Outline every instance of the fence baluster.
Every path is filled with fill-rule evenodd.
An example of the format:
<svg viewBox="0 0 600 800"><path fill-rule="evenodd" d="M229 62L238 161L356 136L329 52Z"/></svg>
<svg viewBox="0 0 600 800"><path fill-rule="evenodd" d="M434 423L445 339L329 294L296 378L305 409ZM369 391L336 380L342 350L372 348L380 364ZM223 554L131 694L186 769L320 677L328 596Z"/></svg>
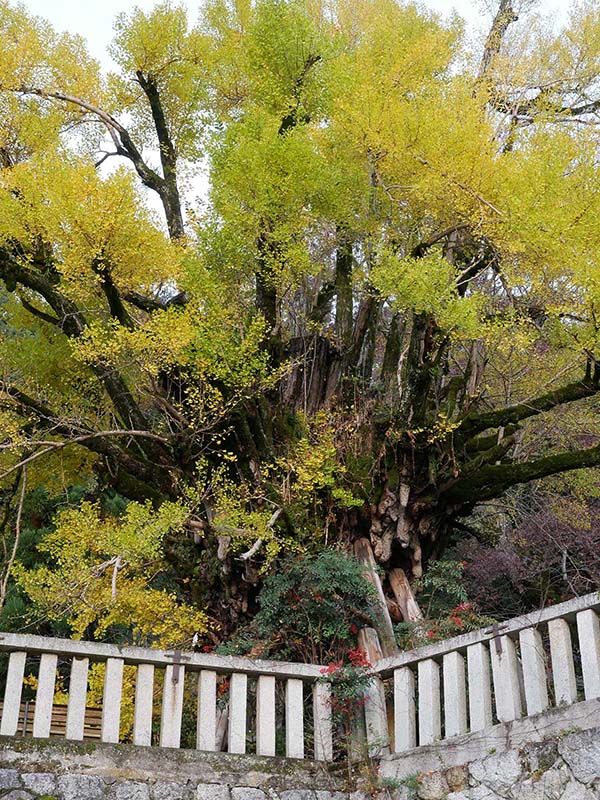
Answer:
<svg viewBox="0 0 600 800"><path fill-rule="evenodd" d="M196 745L199 750L214 752L217 748L216 743L216 690L217 672L210 670L201 670L198 679L197 737Z"/></svg>
<svg viewBox="0 0 600 800"><path fill-rule="evenodd" d="M247 675L242 673L232 673L230 681L230 702L228 735L229 753L244 754L246 751L246 728L247 706Z"/></svg>
<svg viewBox="0 0 600 800"><path fill-rule="evenodd" d="M565 619L555 619L548 622L550 645L551 661L555 701L556 706L569 705L577 701L577 691L570 626Z"/></svg>
<svg viewBox="0 0 600 800"><path fill-rule="evenodd" d="M181 736L185 667L179 663L173 665L169 664L165 670L163 688L160 739L160 747L179 748Z"/></svg>
<svg viewBox="0 0 600 800"><path fill-rule="evenodd" d="M286 682L286 695L285 699L286 715L285 719L286 735L286 756L292 758L304 758L304 730L303 707L303 681L298 679L289 678Z"/></svg>
<svg viewBox="0 0 600 800"><path fill-rule="evenodd" d="M444 655L443 660L444 714L444 728L445 738L447 738L465 733L467 729L467 707L464 658L459 652L455 651Z"/></svg>
<svg viewBox="0 0 600 800"><path fill-rule="evenodd" d="M418 705L419 727L419 745L431 744L441 738L440 678L439 671L439 665L432 659L426 659L418 663Z"/></svg>
<svg viewBox="0 0 600 800"><path fill-rule="evenodd" d="M101 741L109 743L119 743L119 738L123 672L124 662L122 658L108 658L106 662L102 712L102 726Z"/></svg>
<svg viewBox="0 0 600 800"><path fill-rule="evenodd" d="M487 646L481 642L467 647L468 690L469 696L469 727L472 732L483 730L493 725L492 702L490 667L490 658Z"/></svg>
<svg viewBox="0 0 600 800"><path fill-rule="evenodd" d="M19 651L10 653L3 707L2 720L0 726L0 735L13 736L17 734L23 684L25 665L27 653Z"/></svg>
<svg viewBox="0 0 600 800"><path fill-rule="evenodd" d="M548 708L549 704L546 674L546 663L542 639L538 631L533 628L528 628L520 632L520 648L523 673L525 697L528 716L543 712Z"/></svg>
<svg viewBox="0 0 600 800"><path fill-rule="evenodd" d="M522 707L517 658L514 641L505 635L493 640L490 645L490 650L497 718L501 722L512 721L522 716Z"/></svg>
<svg viewBox="0 0 600 800"><path fill-rule="evenodd" d="M87 699L87 689L89 662L89 658L79 658L73 657L71 667L69 685L69 695L66 724L66 739L80 741L84 739L86 705Z"/></svg>
<svg viewBox="0 0 600 800"><path fill-rule="evenodd" d="M58 656L53 654L43 653L40 658L40 663L34 715L32 736L36 738L48 738L50 734L56 675Z"/></svg>
<svg viewBox="0 0 600 800"><path fill-rule="evenodd" d="M415 677L413 671L408 667L402 667L394 670L394 752L399 753L413 748L417 745L416 728L415 685Z"/></svg>
<svg viewBox="0 0 600 800"><path fill-rule="evenodd" d="M331 695L331 688L330 684L316 681L313 685L313 706L314 728L314 754L315 760L322 761L331 761L333 758L333 741L332 718Z"/></svg>
<svg viewBox="0 0 600 800"><path fill-rule="evenodd" d="M275 756L275 677L266 675L259 675L257 682L256 707L256 751L258 755Z"/></svg>
<svg viewBox="0 0 600 800"><path fill-rule="evenodd" d="M600 626L597 614L591 608L577 614L577 624L584 684L585 700L600 697Z"/></svg>
<svg viewBox="0 0 600 800"><path fill-rule="evenodd" d="M150 746L152 738L153 696L154 686L154 666L151 664L138 664L136 679L133 741L135 745Z"/></svg>

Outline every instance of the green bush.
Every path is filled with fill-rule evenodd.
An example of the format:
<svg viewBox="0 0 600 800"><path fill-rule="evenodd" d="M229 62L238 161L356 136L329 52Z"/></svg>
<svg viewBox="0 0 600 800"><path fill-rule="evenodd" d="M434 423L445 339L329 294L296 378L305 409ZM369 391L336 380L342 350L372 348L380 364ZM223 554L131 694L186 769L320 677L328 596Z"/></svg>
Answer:
<svg viewBox="0 0 600 800"><path fill-rule="evenodd" d="M309 555L283 561L275 572L266 579L258 598L259 608L251 626L234 641L220 647L218 652L231 653L251 652L266 657L325 664L345 658L349 648L355 645L357 632L360 627L373 624L374 589L363 577L363 569L357 561L337 550L326 550L316 555Z"/></svg>

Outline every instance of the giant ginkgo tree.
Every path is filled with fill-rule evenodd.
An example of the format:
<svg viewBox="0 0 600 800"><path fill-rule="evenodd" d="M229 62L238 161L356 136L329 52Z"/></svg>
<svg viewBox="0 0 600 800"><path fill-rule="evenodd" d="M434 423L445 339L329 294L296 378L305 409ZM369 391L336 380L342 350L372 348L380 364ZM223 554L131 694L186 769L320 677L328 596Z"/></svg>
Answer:
<svg viewBox="0 0 600 800"><path fill-rule="evenodd" d="M305 552L367 536L385 573L398 566L415 578L444 551L452 528L463 525L477 503L497 497L516 484L600 463L600 432L592 414L600 384L598 338L600 287L600 11L594 2L578 2L564 31L552 31L531 13L522 20L509 0L501 0L479 53L464 36L462 24L392 0L207 0L196 22L174 2L119 16L111 52L117 72L103 75L78 38L54 32L19 6L0 2L0 279L0 474L5 494L17 507L23 486L55 479L87 485L88 500L110 489L128 502L179 505L178 526L161 540L164 553L190 598L231 628L283 551ZM114 566L118 553L97 554Z"/></svg>

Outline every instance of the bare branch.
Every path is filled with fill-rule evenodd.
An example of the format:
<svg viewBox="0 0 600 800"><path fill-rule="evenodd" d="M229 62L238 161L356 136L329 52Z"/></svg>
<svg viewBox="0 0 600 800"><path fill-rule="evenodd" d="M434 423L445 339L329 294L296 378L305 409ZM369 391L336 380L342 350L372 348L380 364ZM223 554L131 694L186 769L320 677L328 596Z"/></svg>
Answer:
<svg viewBox="0 0 600 800"><path fill-rule="evenodd" d="M26 468L22 467L21 489L15 525L15 533L12 550L8 561L5 567L0 586L0 611L5 605L7 590L13 564L16 558L21 536L21 530L22 514L26 488L27 480L27 475Z"/></svg>
<svg viewBox="0 0 600 800"><path fill-rule="evenodd" d="M139 437L153 440L165 445L170 444L165 438L147 431L129 430L114 430L110 431L102 431L74 437L67 441L36 441L33 446L41 446L44 448L36 452L25 458L7 470L0 474L0 479L4 478L19 469L47 454L75 444L83 444L92 440L121 436L134 438Z"/></svg>
<svg viewBox="0 0 600 800"><path fill-rule="evenodd" d="M481 82L487 75L490 69L494 57L499 53L503 39L508 28L512 23L518 20L518 16L515 12L512 6L512 0L501 0L500 4L485 43L484 50L477 77L477 83Z"/></svg>

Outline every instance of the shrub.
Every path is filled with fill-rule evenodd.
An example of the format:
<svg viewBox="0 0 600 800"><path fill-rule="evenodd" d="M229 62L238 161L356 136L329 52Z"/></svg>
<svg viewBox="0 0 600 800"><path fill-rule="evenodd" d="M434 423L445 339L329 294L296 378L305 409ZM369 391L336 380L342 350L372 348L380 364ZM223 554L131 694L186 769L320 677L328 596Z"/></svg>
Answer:
<svg viewBox="0 0 600 800"><path fill-rule="evenodd" d="M359 627L373 624L374 588L363 578L363 569L357 561L337 550L329 549L318 554L282 561L277 571L266 579L258 598L259 610L254 619L250 630L246 630L238 639L218 648L221 653L250 652L254 655L305 662L325 664L342 660L350 647L354 644Z"/></svg>

